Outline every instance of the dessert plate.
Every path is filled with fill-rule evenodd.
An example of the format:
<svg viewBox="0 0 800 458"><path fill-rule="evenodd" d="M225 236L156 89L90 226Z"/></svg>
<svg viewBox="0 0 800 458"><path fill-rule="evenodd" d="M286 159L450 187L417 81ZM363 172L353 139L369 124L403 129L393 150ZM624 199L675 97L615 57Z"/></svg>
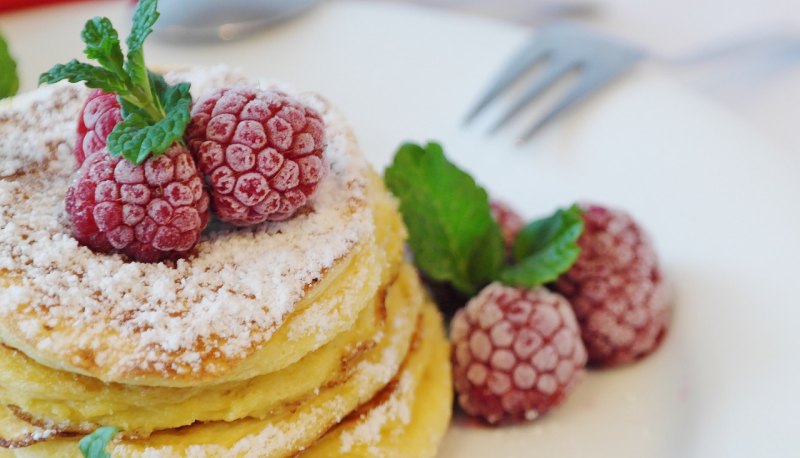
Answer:
<svg viewBox="0 0 800 458"><path fill-rule="evenodd" d="M563 457L736 457L797 455L796 427L800 422L800 392L795 387L800 371L796 352L800 350L797 263L800 258L800 215L798 211L800 159L775 149L737 119L676 84L656 69L643 66L538 136L532 143L517 148L513 141L514 126L495 137L485 136L483 124L463 128L460 118L494 74L528 37L526 30L496 22L392 4L344 1L327 3L304 18L234 43L194 47L152 43L147 59L167 66L210 65L222 63L323 93L350 117L368 157L380 168L387 164L400 141L439 139L453 159L468 170L497 197L507 200L528 218L581 198L623 206L637 216L652 234L675 288L677 300L672 331L661 349L643 362L619 369L590 372L566 405L541 420L520 426L488 429L457 415L440 454L445 458L554 456ZM83 48L75 31L90 14L107 15L114 20L128 14L128 2L93 2L0 15L3 30L19 60L24 90L34 87L37 75L55 62L67 61Z"/></svg>

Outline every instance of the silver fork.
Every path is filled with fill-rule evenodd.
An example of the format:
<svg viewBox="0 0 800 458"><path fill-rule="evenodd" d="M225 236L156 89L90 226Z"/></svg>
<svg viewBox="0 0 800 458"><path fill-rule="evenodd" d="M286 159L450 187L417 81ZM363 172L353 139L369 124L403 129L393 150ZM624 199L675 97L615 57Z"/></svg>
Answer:
<svg viewBox="0 0 800 458"><path fill-rule="evenodd" d="M578 72L578 80L569 92L519 137L520 142L526 142L537 132L555 118L626 72L645 56L644 51L571 23L556 23L542 28L509 63L468 114L464 123L469 123L495 99L522 76L527 70L541 62L546 64L519 99L503 113L491 130L495 131L507 123L552 85L570 73Z"/></svg>

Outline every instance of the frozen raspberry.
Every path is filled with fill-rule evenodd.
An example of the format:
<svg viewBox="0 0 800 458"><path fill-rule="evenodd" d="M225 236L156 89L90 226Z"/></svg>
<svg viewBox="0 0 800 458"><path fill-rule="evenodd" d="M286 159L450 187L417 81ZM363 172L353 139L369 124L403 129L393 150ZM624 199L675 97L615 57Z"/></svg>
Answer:
<svg viewBox="0 0 800 458"><path fill-rule="evenodd" d="M580 339L578 325L569 304L563 297L544 288L528 289L509 287L496 282L486 287L462 309L457 312L451 323L451 337L454 348L453 357L455 387L461 407L469 414L480 417L492 424L509 421L532 420L562 403L582 376L586 362L586 351Z"/></svg>
<svg viewBox="0 0 800 458"><path fill-rule="evenodd" d="M524 221L512 208L502 201L494 200L490 202L490 208L492 216L498 223L504 238L506 249L510 252L517 234L523 229L525 225Z"/></svg>
<svg viewBox="0 0 800 458"><path fill-rule="evenodd" d="M122 119L120 106L115 94L106 93L100 90L93 90L88 96L79 114L77 130L77 140L74 151L78 166L82 164L87 157L105 148L107 136Z"/></svg>
<svg viewBox="0 0 800 458"><path fill-rule="evenodd" d="M210 192L216 216L221 220L238 225L249 225L263 222L285 220L307 204L327 170L323 155L326 144L323 121L319 113L280 92L241 88L217 89L198 100L192 110L192 120L187 130L186 138L202 172L210 186Z"/></svg>
<svg viewBox="0 0 800 458"><path fill-rule="evenodd" d="M587 348L590 364L597 366L612 366L631 362L652 352L660 343L668 325L670 304L666 286L652 245L642 230L626 213L596 205L581 205L584 211L585 229L578 242L582 252L574 265L555 282L554 289L564 295L571 303L581 327L582 338Z"/></svg>
<svg viewBox="0 0 800 458"><path fill-rule="evenodd" d="M73 235L81 243L95 251L105 253L116 252L123 253L138 261L151 262L182 257L196 244L209 219L209 198L191 154L183 147L174 145L162 155L148 158L143 164L137 166L119 157L113 157L103 150L87 157L67 192L66 209L72 220Z"/></svg>

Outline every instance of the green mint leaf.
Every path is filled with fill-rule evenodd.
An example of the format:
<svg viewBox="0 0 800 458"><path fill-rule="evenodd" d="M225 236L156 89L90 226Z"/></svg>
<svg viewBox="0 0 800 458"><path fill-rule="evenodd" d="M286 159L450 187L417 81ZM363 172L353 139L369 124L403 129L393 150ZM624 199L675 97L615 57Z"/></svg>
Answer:
<svg viewBox="0 0 800 458"><path fill-rule="evenodd" d="M149 122L147 118L135 113L130 114L121 122L117 125L109 135L107 141L109 151L113 156L121 155L132 163L141 164L151 155L158 155L164 152L174 143L181 140L184 131L190 119L191 96L189 92L190 86L188 82L166 88L159 98L167 109L166 116L156 122Z"/></svg>
<svg viewBox="0 0 800 458"><path fill-rule="evenodd" d="M0 35L0 99L12 96L16 94L19 87L19 80L16 67L16 63L9 51L8 45L2 35Z"/></svg>
<svg viewBox="0 0 800 458"><path fill-rule="evenodd" d="M135 113L128 113L121 122L117 124L107 138L107 145L109 152L112 156L122 156L133 164L140 164L146 160L147 156L151 151L144 146L143 144L148 133L145 131L149 126L147 118Z"/></svg>
<svg viewBox="0 0 800 458"><path fill-rule="evenodd" d="M119 100L121 107L121 112L124 119L131 114L137 114L147 119L152 118L152 111L149 111L145 108L150 108L163 111L161 97L169 87L162 76L153 72L149 72L149 76L150 86L154 93L159 95L152 96L154 101L144 107L139 105L137 100L128 100L121 96Z"/></svg>
<svg viewBox="0 0 800 458"><path fill-rule="evenodd" d="M141 109L134 101L130 101L122 97L117 97L120 104L122 117L125 119L134 114L147 118L146 112Z"/></svg>
<svg viewBox="0 0 800 458"><path fill-rule="evenodd" d="M84 458L110 458L110 454L106 450L107 445L113 437L115 435L119 432L118 428L111 426L105 426L97 429L92 433L82 438L79 442L79 448Z"/></svg>
<svg viewBox="0 0 800 458"><path fill-rule="evenodd" d="M136 51L141 49L145 40L152 32L152 28L159 16L157 9L157 0L140 0L133 15L132 26L130 34L127 38L127 45L129 52Z"/></svg>
<svg viewBox="0 0 800 458"><path fill-rule="evenodd" d="M153 93L150 88L149 74L145 65L143 45L146 38L152 33L152 28L159 16L156 0L140 0L137 5L136 9L133 16L131 32L127 38L128 53L127 54L126 71L134 85L142 88L145 95L149 96Z"/></svg>
<svg viewBox="0 0 800 458"><path fill-rule="evenodd" d="M120 80L119 76L112 72L103 68L80 62L74 59L66 64L58 64L54 66L49 70L41 75L39 79L39 84L48 83L54 83L65 79L74 83L84 81L88 87L100 89L107 92L119 93L127 91L124 81Z"/></svg>
<svg viewBox="0 0 800 458"><path fill-rule="evenodd" d="M89 59L96 60L104 68L117 74L124 78L124 60L120 45L119 36L108 18L95 17L87 22L82 32L81 36L83 41L86 45L84 52Z"/></svg>
<svg viewBox="0 0 800 458"><path fill-rule="evenodd" d="M134 51L129 51L127 55L127 59L125 63L125 70L132 86L138 90L137 97L144 102L140 104L145 104L152 103L153 99L152 89L150 87L148 71L144 61L144 54L142 49Z"/></svg>
<svg viewBox="0 0 800 458"><path fill-rule="evenodd" d="M150 85L153 89L154 93L159 94L164 94L167 90L169 86L166 82L163 76L157 73L153 72L149 72L148 76L149 76Z"/></svg>
<svg viewBox="0 0 800 458"><path fill-rule="evenodd" d="M471 295L496 278L504 259L503 239L498 225L491 215L486 191L475 183L472 177L447 160L439 144L430 143L424 147L413 144L402 145L396 153L393 163L385 171L385 183L400 202L400 209L409 232L409 244L418 267L432 279L449 283L462 293Z"/></svg>
<svg viewBox="0 0 800 458"><path fill-rule="evenodd" d="M159 15L157 11L157 0L140 0L134 13L131 32L126 41L128 48L127 54L123 56L118 33L107 18L96 17L86 23L81 35L86 46L84 51L87 57L100 63L100 68L73 60L63 65L57 65L40 76L40 83L51 83L65 79L74 82L84 81L88 86L116 94L121 106L123 120L112 130L107 139L108 148L111 154L123 157L136 164L144 162L148 156L161 154L176 142L181 142L185 128L189 121L191 100L188 82L170 87L160 75L150 72L145 65L143 45Z"/></svg>
<svg viewBox="0 0 800 458"><path fill-rule="evenodd" d="M575 205L567 209L559 209L551 216L537 220L527 225L516 237L513 249L516 264L504 268L501 272L499 277L502 283L516 286L535 287L556 280L559 275L567 271L578 258L580 251L577 241L584 229L584 223L581 210Z"/></svg>

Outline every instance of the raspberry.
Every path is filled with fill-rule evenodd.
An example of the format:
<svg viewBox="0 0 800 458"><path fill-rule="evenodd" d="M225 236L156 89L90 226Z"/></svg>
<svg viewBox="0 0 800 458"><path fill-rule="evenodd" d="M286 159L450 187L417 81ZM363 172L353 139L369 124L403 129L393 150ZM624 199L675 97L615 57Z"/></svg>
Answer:
<svg viewBox="0 0 800 458"><path fill-rule="evenodd" d="M517 234L523 229L525 225L524 221L512 208L502 201L493 200L489 202L492 216L498 223L504 238L505 244L507 251L511 250Z"/></svg>
<svg viewBox="0 0 800 458"><path fill-rule="evenodd" d="M78 165L82 164L87 157L105 148L107 136L122 119L121 110L119 103L115 94L106 93L100 90L93 90L88 96L79 114L77 130L77 140L74 152Z"/></svg>
<svg viewBox="0 0 800 458"><path fill-rule="evenodd" d="M66 209L72 220L73 235L80 242L96 252L108 253L115 252L123 253L138 261L151 262L182 257L196 244L209 219L209 198L194 162L188 150L178 145L174 145L162 155L148 158L142 165L135 165L122 158L110 156L105 149L86 157L67 193Z"/></svg>
<svg viewBox="0 0 800 458"><path fill-rule="evenodd" d="M612 366L631 362L654 351L665 334L669 318L669 299L666 286L652 245L642 230L626 213L596 205L581 205L584 211L585 229L578 242L582 252L574 265L556 281L553 287L570 301L581 327L582 337L588 351L590 364L597 366Z"/></svg>
<svg viewBox="0 0 800 458"><path fill-rule="evenodd" d="M493 424L503 421L532 420L562 403L583 375L586 359L586 351L579 337L579 328L569 304L564 298L543 288L529 289L510 287L497 283L493 283L485 288L462 309L457 312L451 323L451 338L454 346L453 361L455 385L461 407L469 414L480 417Z"/></svg>
<svg viewBox="0 0 800 458"><path fill-rule="evenodd" d="M187 130L186 138L202 172L210 186L211 196L216 216L221 220L241 226L288 219L307 204L328 169L322 157L326 144L323 121L319 113L303 105L281 92L264 91L240 87L216 90L198 100L192 110L192 120Z"/></svg>

